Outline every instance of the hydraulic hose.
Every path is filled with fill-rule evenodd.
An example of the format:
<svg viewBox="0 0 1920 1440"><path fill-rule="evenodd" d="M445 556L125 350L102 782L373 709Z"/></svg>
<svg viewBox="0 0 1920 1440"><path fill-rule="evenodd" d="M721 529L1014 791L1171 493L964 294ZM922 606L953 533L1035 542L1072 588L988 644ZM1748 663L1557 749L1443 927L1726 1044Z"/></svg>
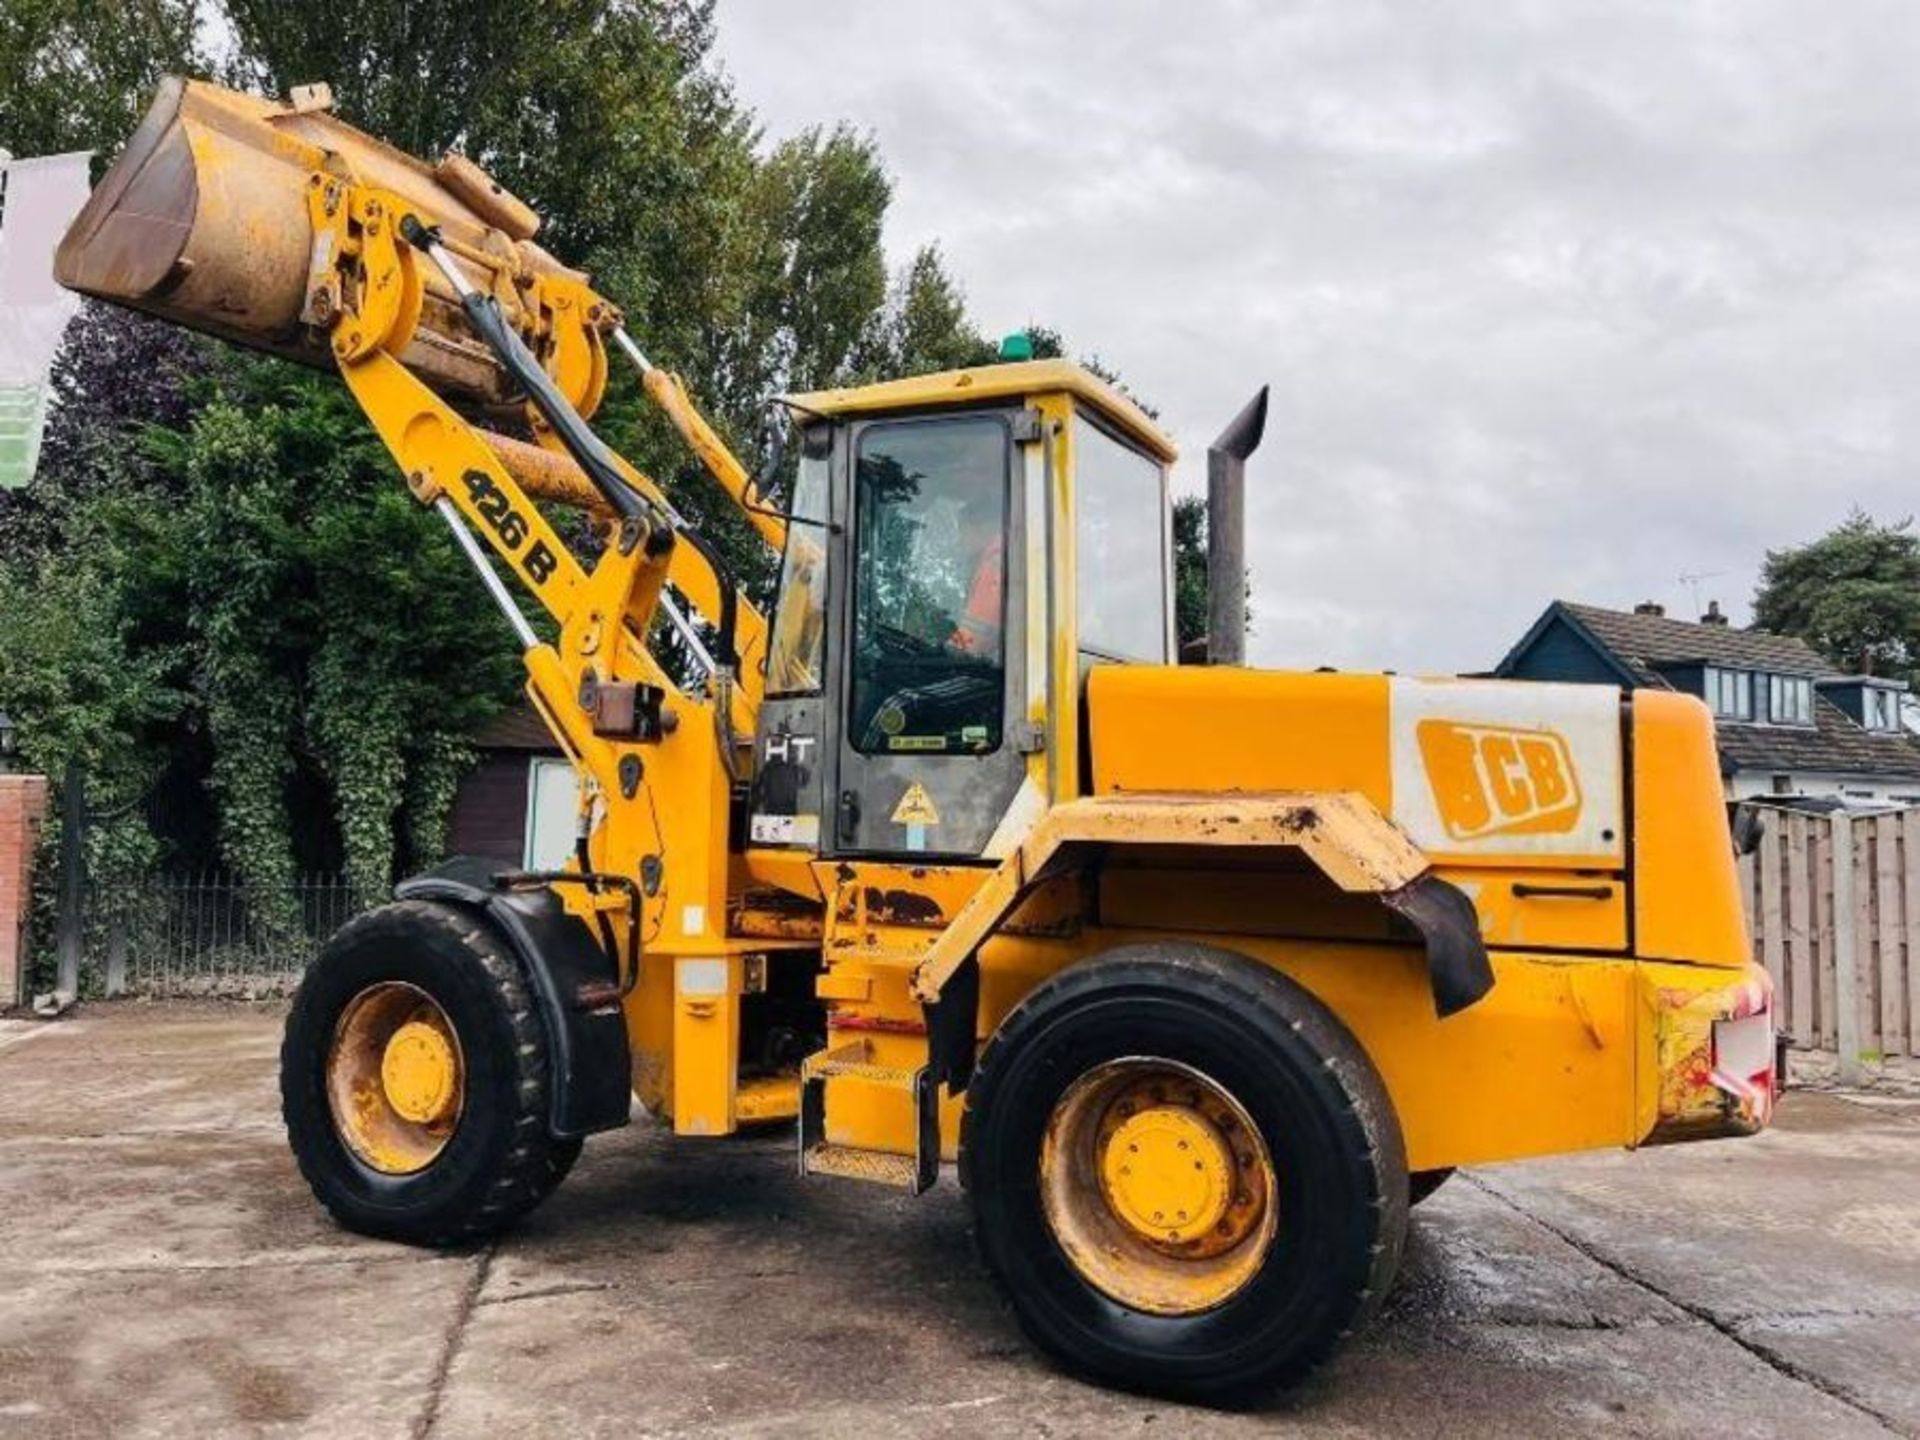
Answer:
<svg viewBox="0 0 1920 1440"><path fill-rule="evenodd" d="M505 370L523 390L598 492L622 520L640 520L650 525L649 553L659 554L677 533L685 537L711 566L720 592L717 657L729 670L737 670L738 582L718 551L706 537L653 505L627 485L614 455L563 395L503 314L496 298L474 286L443 246L438 230L409 213L398 224L401 236L433 261L459 296L470 325L494 352Z"/></svg>

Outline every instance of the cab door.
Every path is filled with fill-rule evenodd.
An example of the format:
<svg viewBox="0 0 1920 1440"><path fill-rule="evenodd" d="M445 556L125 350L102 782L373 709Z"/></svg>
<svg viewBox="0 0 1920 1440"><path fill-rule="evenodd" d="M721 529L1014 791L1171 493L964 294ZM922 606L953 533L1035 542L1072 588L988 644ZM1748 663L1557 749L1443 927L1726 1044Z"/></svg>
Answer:
<svg viewBox="0 0 1920 1440"><path fill-rule="evenodd" d="M979 857L1020 788L1027 766L1016 737L1025 701L1016 658L1025 655L1022 496L1011 412L975 411L870 420L843 431L845 494L836 612L839 643L830 646L838 679L837 770L828 853Z"/></svg>

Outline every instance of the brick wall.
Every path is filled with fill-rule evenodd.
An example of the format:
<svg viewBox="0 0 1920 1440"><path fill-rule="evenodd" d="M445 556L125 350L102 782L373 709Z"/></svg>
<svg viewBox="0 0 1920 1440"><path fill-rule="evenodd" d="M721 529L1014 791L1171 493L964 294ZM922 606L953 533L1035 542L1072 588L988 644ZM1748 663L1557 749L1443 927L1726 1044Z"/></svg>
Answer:
<svg viewBox="0 0 1920 1440"><path fill-rule="evenodd" d="M49 787L46 777L27 775L0 775L0 1010L26 1002L26 925L31 889L32 866L48 802Z"/></svg>

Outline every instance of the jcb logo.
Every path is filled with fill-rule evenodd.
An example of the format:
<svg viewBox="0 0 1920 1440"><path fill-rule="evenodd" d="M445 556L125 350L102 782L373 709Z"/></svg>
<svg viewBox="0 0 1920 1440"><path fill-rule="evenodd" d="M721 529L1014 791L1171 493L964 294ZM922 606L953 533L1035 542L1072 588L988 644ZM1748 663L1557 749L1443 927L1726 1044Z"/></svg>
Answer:
<svg viewBox="0 0 1920 1440"><path fill-rule="evenodd" d="M1559 834L1571 831L1577 825L1583 801L1567 741L1552 731L1509 729L1430 719L1417 724L1419 746L1440 817L1450 838L1463 841L1504 834Z"/></svg>

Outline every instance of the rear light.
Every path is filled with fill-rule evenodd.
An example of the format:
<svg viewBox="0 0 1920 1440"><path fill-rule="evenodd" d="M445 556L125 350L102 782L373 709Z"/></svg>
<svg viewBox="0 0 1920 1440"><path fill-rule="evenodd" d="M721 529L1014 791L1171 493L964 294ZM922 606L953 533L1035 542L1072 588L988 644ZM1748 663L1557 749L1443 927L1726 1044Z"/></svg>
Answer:
<svg viewBox="0 0 1920 1440"><path fill-rule="evenodd" d="M1776 1097L1777 1050L1770 984L1755 981L1744 987L1729 1017L1713 1021L1711 1082L1720 1090L1752 1106L1755 1119L1765 1125Z"/></svg>

